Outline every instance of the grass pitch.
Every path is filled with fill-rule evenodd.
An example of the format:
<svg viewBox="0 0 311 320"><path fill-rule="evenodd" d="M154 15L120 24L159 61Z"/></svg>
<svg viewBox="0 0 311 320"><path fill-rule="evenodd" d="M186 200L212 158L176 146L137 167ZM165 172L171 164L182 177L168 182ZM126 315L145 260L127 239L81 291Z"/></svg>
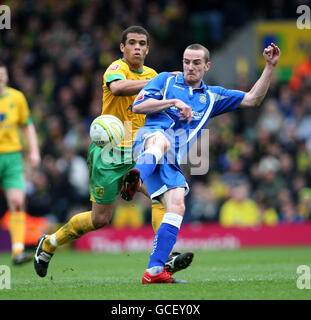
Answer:
<svg viewBox="0 0 311 320"><path fill-rule="evenodd" d="M0 265L8 265L11 270L11 289L0 290L0 299L31 300L68 300L83 299L94 300L98 299L111 300L230 300L284 300L296 300L311 299L311 290L306 289L302 290L297 288L297 267L302 264L311 267L311 248L303 247L293 248L266 248L212 251L196 251L194 259L190 267L175 274L175 277L187 280L188 284L165 284L141 285L141 278L148 261L149 253L84 253L72 251L58 251L51 261L47 276L40 279L35 273L32 262L22 266L12 266L10 254L0 254Z"/></svg>

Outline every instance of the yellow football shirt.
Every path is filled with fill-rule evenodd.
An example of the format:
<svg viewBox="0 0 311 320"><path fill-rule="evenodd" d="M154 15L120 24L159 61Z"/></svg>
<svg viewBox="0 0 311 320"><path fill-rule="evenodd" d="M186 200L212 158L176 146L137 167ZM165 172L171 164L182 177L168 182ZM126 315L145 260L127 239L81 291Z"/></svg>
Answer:
<svg viewBox="0 0 311 320"><path fill-rule="evenodd" d="M260 221L260 214L258 206L255 201L251 200L252 199L247 199L241 202L237 202L237 201L231 198L225 202L222 206L220 210L220 215L219 219L222 226L229 227L235 226L246 227L251 227L257 225Z"/></svg>
<svg viewBox="0 0 311 320"><path fill-rule="evenodd" d="M102 114L110 114L116 116L124 123L125 129L125 136L124 140L121 144L122 147L131 147L135 136L139 128L143 126L145 122L145 115L141 114L136 114L132 112L132 105L137 95L129 96L114 96L107 85L109 83L115 80L149 80L155 77L157 73L154 69L144 66L142 72L131 70L127 63L126 63L121 59L115 61L109 66L104 74L103 95L103 103Z"/></svg>
<svg viewBox="0 0 311 320"><path fill-rule="evenodd" d="M19 135L19 126L25 126L31 123L31 119L28 104L23 93L8 86L3 96L0 96L0 153L6 153L17 152L21 150L22 146Z"/></svg>

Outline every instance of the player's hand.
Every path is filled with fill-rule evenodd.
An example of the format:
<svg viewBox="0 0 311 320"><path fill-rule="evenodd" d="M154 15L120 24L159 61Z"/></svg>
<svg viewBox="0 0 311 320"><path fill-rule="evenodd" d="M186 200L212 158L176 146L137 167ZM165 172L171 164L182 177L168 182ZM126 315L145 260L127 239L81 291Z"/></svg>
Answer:
<svg viewBox="0 0 311 320"><path fill-rule="evenodd" d="M280 49L273 43L271 43L268 47L264 49L263 55L265 60L266 60L266 63L275 67L277 64L279 60L280 56Z"/></svg>
<svg viewBox="0 0 311 320"><path fill-rule="evenodd" d="M40 153L36 151L32 151L31 153L30 151L29 157L29 161L32 168L37 168L40 164L41 160Z"/></svg>
<svg viewBox="0 0 311 320"><path fill-rule="evenodd" d="M181 117L180 120L188 120L188 124L192 121L193 115L191 107L186 104L182 101L177 99L176 104L175 102L175 107L179 109L180 112L177 114Z"/></svg>

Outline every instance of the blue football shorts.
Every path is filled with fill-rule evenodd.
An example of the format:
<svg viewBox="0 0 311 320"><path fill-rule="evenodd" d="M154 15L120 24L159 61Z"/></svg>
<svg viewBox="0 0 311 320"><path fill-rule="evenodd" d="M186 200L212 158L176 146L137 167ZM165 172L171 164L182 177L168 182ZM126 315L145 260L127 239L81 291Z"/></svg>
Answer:
<svg viewBox="0 0 311 320"><path fill-rule="evenodd" d="M173 154L171 149L160 161L156 167L154 171L144 182L151 199L154 200L159 200L159 196L166 192L168 190L178 187L185 187L185 197L189 191L189 187L187 183L184 175L177 161L177 157ZM158 128L150 128L142 127L138 132L135 138L133 149L133 157L135 160L144 152L145 144L146 140L150 137L160 132L166 136L164 133L164 131Z"/></svg>

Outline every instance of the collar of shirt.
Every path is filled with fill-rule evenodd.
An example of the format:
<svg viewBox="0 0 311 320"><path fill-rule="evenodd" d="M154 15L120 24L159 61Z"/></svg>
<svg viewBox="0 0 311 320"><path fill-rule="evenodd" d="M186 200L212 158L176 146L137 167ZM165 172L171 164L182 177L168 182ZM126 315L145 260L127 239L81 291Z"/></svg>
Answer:
<svg viewBox="0 0 311 320"><path fill-rule="evenodd" d="M189 85L185 83L184 78L184 73L181 73L177 75L176 78L175 82L184 86L190 87ZM203 81L202 79L200 86L196 88L193 88L193 90L200 90L204 92L206 89L207 91L207 87Z"/></svg>

